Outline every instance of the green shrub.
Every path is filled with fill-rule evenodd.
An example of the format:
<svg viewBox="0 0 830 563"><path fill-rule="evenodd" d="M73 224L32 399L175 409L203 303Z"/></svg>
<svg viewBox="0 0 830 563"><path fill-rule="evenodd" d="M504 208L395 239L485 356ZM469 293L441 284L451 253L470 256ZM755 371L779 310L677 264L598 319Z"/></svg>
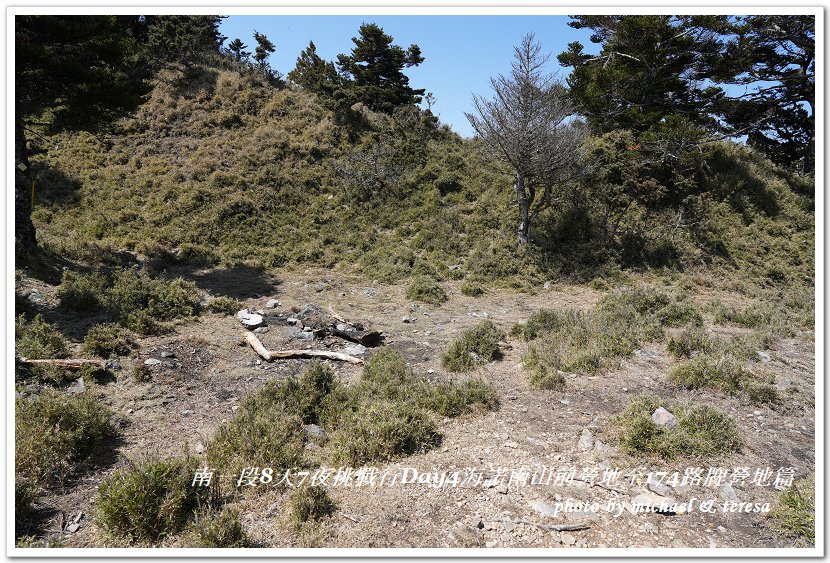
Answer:
<svg viewBox="0 0 830 563"><path fill-rule="evenodd" d="M131 371L134 381L138 383L141 383L149 381L151 377L151 373L149 368L142 363L135 363Z"/></svg>
<svg viewBox="0 0 830 563"><path fill-rule="evenodd" d="M49 487L62 484L68 475L78 470L111 439L117 434L110 420L113 413L97 400L87 396L67 397L47 389L39 396L28 398L17 398L15 402L15 467L16 479L26 481L34 486Z"/></svg>
<svg viewBox="0 0 830 563"><path fill-rule="evenodd" d="M38 487L37 487L27 480L25 478L16 476L15 479L15 513L19 516L23 515L29 511L31 507L31 505L37 497L39 493Z"/></svg>
<svg viewBox="0 0 830 563"><path fill-rule="evenodd" d="M533 388L549 390L559 390L565 387L565 378L559 371L548 362L542 361L538 349L532 348L527 354L523 356L524 369L528 373L530 386Z"/></svg>
<svg viewBox="0 0 830 563"><path fill-rule="evenodd" d="M564 327L574 324L580 321L581 314L577 311L571 310L557 310L541 309L531 314L526 323L522 324L515 324L511 330L511 335L526 341L531 341L546 335L557 332Z"/></svg>
<svg viewBox="0 0 830 563"><path fill-rule="evenodd" d="M678 457L709 457L727 454L739 449L741 442L735 422L725 414L711 407L693 405L686 407L678 407L666 404L656 397L640 395L632 398L628 406L616 421L620 429L620 444L623 450L632 454L649 454L668 460ZM674 428L669 429L652 421L651 415L661 405L677 417L679 423Z"/></svg>
<svg viewBox="0 0 830 563"><path fill-rule="evenodd" d="M69 357L70 353L68 344L65 338L38 314L29 323L22 314L15 318L15 356L31 359L49 359ZM55 366L34 366L16 362L16 375L20 380L32 377L41 381L57 384L63 384L74 379L72 374Z"/></svg>
<svg viewBox="0 0 830 563"><path fill-rule="evenodd" d="M502 358L498 343L505 338L505 334L489 320L480 323L474 327L463 332L459 338L452 342L448 350L442 357L442 363L449 371L462 372L471 371L478 366Z"/></svg>
<svg viewBox="0 0 830 563"><path fill-rule="evenodd" d="M444 289L440 286L436 280L428 276L420 275L422 276L416 276L409 287L406 292L406 298L411 300L423 302L435 305L439 305L449 300L448 296Z"/></svg>
<svg viewBox="0 0 830 563"><path fill-rule="evenodd" d="M811 476L795 482L791 486L780 493L777 501L770 513L770 517L778 528L788 536L812 544L815 540L815 477Z"/></svg>
<svg viewBox="0 0 830 563"><path fill-rule="evenodd" d="M769 404L773 405L779 403L781 399L780 395L775 386L768 384L749 382L746 386L745 390L750 401L757 404Z"/></svg>
<svg viewBox="0 0 830 563"><path fill-rule="evenodd" d="M288 502L289 518L292 524L296 529L300 529L308 522L318 522L324 518L332 515L336 509L336 504L332 501L327 492L322 486L315 485L313 486L299 486L292 494Z"/></svg>
<svg viewBox="0 0 830 563"><path fill-rule="evenodd" d="M224 296L220 296L210 300L205 307L209 312L229 315L233 315L243 308L243 304L238 300Z"/></svg>
<svg viewBox="0 0 830 563"><path fill-rule="evenodd" d="M60 548L64 547L64 537L38 538L35 536L30 535L28 536L22 536L16 540L15 547L24 549L33 548Z"/></svg>
<svg viewBox="0 0 830 563"><path fill-rule="evenodd" d="M239 518L239 510L227 507L218 512L211 510L205 510L196 513L193 525L197 536L197 547L206 548L240 548L249 547L251 543Z"/></svg>
<svg viewBox="0 0 830 563"><path fill-rule="evenodd" d="M140 334L154 334L160 330L160 323L177 319L194 317L199 311L200 297L195 285L180 279L169 281L151 278L147 274L130 270L123 270L110 274L98 272L89 274L65 271L58 293L61 307L80 313L101 312L120 324Z"/></svg>
<svg viewBox="0 0 830 563"><path fill-rule="evenodd" d="M428 384L424 386L424 392L417 394L417 404L421 407L445 417L453 418L468 413L489 410L495 410L499 404L496 394L492 387L482 380L468 380L461 383L452 382Z"/></svg>
<svg viewBox="0 0 830 563"><path fill-rule="evenodd" d="M128 331L116 325L110 324L99 324L91 328L86 335L81 350L83 353L98 356L104 358L109 358L113 356L128 356L138 345Z"/></svg>
<svg viewBox="0 0 830 563"><path fill-rule="evenodd" d="M702 327L694 325L685 328L676 336L671 336L668 342L667 348L670 354L677 359L684 358L691 358L697 353L702 352L704 353L712 350L714 346L714 342L706 333Z"/></svg>
<svg viewBox="0 0 830 563"><path fill-rule="evenodd" d="M730 357L715 358L708 356L701 356L675 366L670 373L670 380L686 389L696 389L709 388L732 394L735 394L742 390L746 381L750 376L742 368L739 362Z"/></svg>
<svg viewBox="0 0 830 563"><path fill-rule="evenodd" d="M461 284L460 288L461 294L472 297L478 297L484 294L484 290L480 284L467 280L466 280Z"/></svg>
<svg viewBox="0 0 830 563"><path fill-rule="evenodd" d="M211 489L207 487L193 487L192 482L199 465L192 459L146 459L127 468L118 470L99 484L97 502L98 511L96 521L103 530L113 535L125 538L132 542L155 542L182 530L195 510L211 502Z"/></svg>
<svg viewBox="0 0 830 563"><path fill-rule="evenodd" d="M356 467L371 461L387 461L396 457L413 454L431 447L437 443L439 438L432 418L427 411L407 403L378 399L371 401L360 402L355 410L344 411L337 419L335 429L330 436L330 463Z"/></svg>

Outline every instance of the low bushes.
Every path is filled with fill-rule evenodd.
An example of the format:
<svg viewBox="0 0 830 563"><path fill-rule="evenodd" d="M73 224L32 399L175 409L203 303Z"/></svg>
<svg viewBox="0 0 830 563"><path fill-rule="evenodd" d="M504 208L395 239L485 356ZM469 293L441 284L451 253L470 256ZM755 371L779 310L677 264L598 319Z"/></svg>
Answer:
<svg viewBox="0 0 830 563"><path fill-rule="evenodd" d="M442 363L449 371L460 372L470 371L479 365L501 358L501 354L498 344L506 335L490 321L483 321L474 327L463 332L459 338L451 343L450 347L442 357Z"/></svg>
<svg viewBox="0 0 830 563"><path fill-rule="evenodd" d="M435 279L425 275L420 275L415 277L406 292L406 298L411 300L418 301L435 305L439 305L449 300L447 293L438 283Z"/></svg>

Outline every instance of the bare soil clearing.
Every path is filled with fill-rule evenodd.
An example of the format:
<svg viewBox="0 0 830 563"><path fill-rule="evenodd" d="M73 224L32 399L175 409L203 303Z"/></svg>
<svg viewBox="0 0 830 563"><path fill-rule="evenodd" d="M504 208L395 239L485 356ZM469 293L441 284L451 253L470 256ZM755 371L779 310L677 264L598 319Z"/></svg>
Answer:
<svg viewBox="0 0 830 563"><path fill-rule="evenodd" d="M253 282L235 281L238 273L213 270L189 273L201 287L240 299L251 311L264 310L269 298L282 301L274 311L287 315L309 303L368 324L385 334L384 346L399 350L417 371L435 379L482 377L496 389L501 405L497 412L442 421L443 442L436 449L387 464L374 464L380 470L434 472L513 470L538 466L606 468L681 471L686 467L795 467L799 477L814 471L815 354L812 333L778 343L766 367L783 390L783 403L771 409L715 393L682 391L666 380L673 361L660 341L648 344L616 369L593 376L571 376L563 392L531 389L520 363L526 344L511 338L502 360L485 365L469 375L455 376L441 368L440 357L456 335L487 317L505 331L541 308L590 308L604 293L581 286L559 286L533 294L491 289L478 299L462 295L456 283L445 283L451 300L440 307L412 303L405 298L405 285L382 286L328 272L283 273L278 280L259 273ZM790 542L771 529L766 514L632 514L544 515L538 507L570 498L607 505L609 499L628 502L646 489L645 483L619 478L618 492L576 481L570 486L534 485L434 487L428 484L398 484L379 487L330 487L328 491L339 507L333 517L322 524L313 545L342 547L787 547ZM87 387L121 416L122 438L117 462L72 481L63 493L39 498L34 509L40 534L59 533L60 517L84 513L80 530L66 537L66 547L97 547L116 545L96 528L94 521L96 488L101 479L126 462L149 454L174 455L187 451L199 456L216 428L231 417L240 398L260 388L268 378L300 374L309 359L262 361L250 347L238 345L243 329L235 317L209 314L178 326L173 334L143 339L136 360L126 360L115 382ZM614 419L636 393L651 393L679 405L691 402L714 405L737 420L745 444L739 453L715 460L681 460L668 464L658 460L633 458L616 450ZM287 498L284 488L243 492L236 501L242 521L254 541L263 548L309 545L288 530L279 513ZM339 351L353 343L330 337L322 341L297 340L295 328L269 323L268 331L257 335L269 350L307 347ZM752 485L734 486L738 501L773 502L776 490ZM721 497L721 490L700 486L676 487L670 495L679 501ZM158 359L147 382L134 382L129 367L150 358ZM349 382L359 377L362 367L331 361L335 375ZM542 524L588 523L586 530L556 532L518 521ZM693 297L700 304L716 297L726 302L735 298L708 290ZM578 442L585 429L604 444L582 449ZM54 300L52 288L24 279L22 285L36 286L48 303ZM181 537L168 540L166 545L183 545Z"/></svg>

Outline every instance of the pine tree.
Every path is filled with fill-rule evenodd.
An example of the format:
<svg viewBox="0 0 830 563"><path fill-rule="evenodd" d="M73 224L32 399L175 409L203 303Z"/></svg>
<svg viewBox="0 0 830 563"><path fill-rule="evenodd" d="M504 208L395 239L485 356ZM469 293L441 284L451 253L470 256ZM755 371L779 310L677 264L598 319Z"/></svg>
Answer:
<svg viewBox="0 0 830 563"><path fill-rule="evenodd" d="M324 61L317 53L315 44L311 41L308 47L302 51L297 60L296 66L288 75L289 80L310 91L323 95L331 95L340 82L339 77L332 62Z"/></svg>
<svg viewBox="0 0 830 563"><path fill-rule="evenodd" d="M241 61L247 59L251 53L246 51L247 47L239 38L235 38L234 40L229 43L228 48L231 53L233 53L234 57L237 61Z"/></svg>
<svg viewBox="0 0 830 563"><path fill-rule="evenodd" d="M254 37L257 42L255 50L254 58L258 66L263 73L268 73L271 71L267 61L268 56L274 52L275 52L276 47L265 35L255 31L254 33Z"/></svg>
<svg viewBox="0 0 830 563"><path fill-rule="evenodd" d="M360 36L351 38L354 44L351 54L338 54L337 67L345 81L344 87L340 89L339 95L354 102L361 102L371 109L389 113L399 106L419 103L425 89L412 89L409 85L409 79L402 71L406 68L420 65L424 60L419 47L413 43L407 50L397 45L393 45L393 38L385 33L378 25L363 23L359 29Z"/></svg>
<svg viewBox="0 0 830 563"><path fill-rule="evenodd" d="M25 15L15 17L15 91L16 241L22 249L29 251L36 249L35 230L30 217L29 185L31 181L27 133L36 121L40 127L46 124L50 131L66 129L98 131L119 117L133 111L149 92L148 71L140 56L145 29L138 17L112 16L77 16Z"/></svg>

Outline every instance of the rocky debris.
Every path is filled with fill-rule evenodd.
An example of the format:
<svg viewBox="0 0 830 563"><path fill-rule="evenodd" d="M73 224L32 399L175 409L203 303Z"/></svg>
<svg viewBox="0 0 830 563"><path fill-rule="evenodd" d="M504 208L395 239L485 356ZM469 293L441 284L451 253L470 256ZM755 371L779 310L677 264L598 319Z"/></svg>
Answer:
<svg viewBox="0 0 830 563"><path fill-rule="evenodd" d="M303 426L303 432L308 436L314 438L325 439L326 435L325 431L319 426L315 424L307 424Z"/></svg>
<svg viewBox="0 0 830 563"><path fill-rule="evenodd" d="M163 358L174 358L175 356L175 354L171 352L167 351L162 351L159 355Z"/></svg>
<svg viewBox="0 0 830 563"><path fill-rule="evenodd" d="M412 317L405 316L400 320L404 323L411 323L415 322L416 319Z"/></svg>
<svg viewBox="0 0 830 563"><path fill-rule="evenodd" d="M578 443L579 448L583 450L589 450L593 448L594 442L592 433L587 428L582 430Z"/></svg>
<svg viewBox="0 0 830 563"><path fill-rule="evenodd" d="M530 507L537 511L543 516L549 517L553 518L558 516L559 514L554 506L541 501L538 501L531 503Z"/></svg>
<svg viewBox="0 0 830 563"><path fill-rule="evenodd" d="M70 533L76 533L80 528L80 523L84 515L82 511L78 511L80 512L70 521L64 526L64 531Z"/></svg>
<svg viewBox="0 0 830 563"><path fill-rule="evenodd" d="M615 448L599 440L597 440L594 445L594 452L603 454L606 453L611 453L615 451Z"/></svg>
<svg viewBox="0 0 830 563"><path fill-rule="evenodd" d="M279 507L280 509L279 503L275 502L268 507L266 514L266 517L271 517L276 516L279 511Z"/></svg>
<svg viewBox="0 0 830 563"><path fill-rule="evenodd" d="M560 536L560 540L564 546L572 546L576 543L576 539L574 535L567 533L565 533Z"/></svg>
<svg viewBox="0 0 830 563"><path fill-rule="evenodd" d="M653 422L670 430L677 426L678 422L677 417L662 407L658 407L651 416Z"/></svg>
<svg viewBox="0 0 830 563"><path fill-rule="evenodd" d="M467 315L474 317L487 319L490 318L490 314L485 311L482 311L478 312L471 312Z"/></svg>
<svg viewBox="0 0 830 563"><path fill-rule="evenodd" d="M154 358L149 358L145 360L144 360L143 364L146 366L153 366L162 364L161 360Z"/></svg>
<svg viewBox="0 0 830 563"><path fill-rule="evenodd" d="M361 291L361 295L365 296L366 297L374 297L379 294L374 289L368 288Z"/></svg>
<svg viewBox="0 0 830 563"><path fill-rule="evenodd" d="M354 356L360 356L366 353L367 349L366 347L360 344L355 344L357 345L348 346L343 349L343 353Z"/></svg>
<svg viewBox="0 0 830 563"><path fill-rule="evenodd" d="M567 399L561 399L559 400L560 404L565 405L569 405L570 403L571 402Z"/></svg>
<svg viewBox="0 0 830 563"><path fill-rule="evenodd" d="M105 369L111 371L118 371L122 370L122 365L118 359L112 359L105 362Z"/></svg>
<svg viewBox="0 0 830 563"><path fill-rule="evenodd" d="M495 487L496 492L500 493L501 494L506 494L510 491L508 486L504 484L499 485Z"/></svg>
<svg viewBox="0 0 830 563"><path fill-rule="evenodd" d="M252 313L246 308L239 311L236 316L245 327L251 330L265 325L262 315L256 313Z"/></svg>
<svg viewBox="0 0 830 563"><path fill-rule="evenodd" d="M255 328L253 331L254 333L261 334L269 332L269 328L266 326L260 326L262 327Z"/></svg>
<svg viewBox="0 0 830 563"><path fill-rule="evenodd" d="M664 496L668 496L671 492L669 487L662 483L654 481L649 480L647 484L648 489L653 492L659 495Z"/></svg>
<svg viewBox="0 0 830 563"><path fill-rule="evenodd" d="M72 394L83 394L86 390L85 383L82 377L80 377L67 389L67 393Z"/></svg>
<svg viewBox="0 0 830 563"><path fill-rule="evenodd" d="M720 488L720 496L722 500L728 500L734 502L738 502L738 497L736 492L733 486L729 483L724 483Z"/></svg>
<svg viewBox="0 0 830 563"><path fill-rule="evenodd" d="M273 309L282 306L282 304L279 300L275 299L271 299L266 302L265 308Z"/></svg>
<svg viewBox="0 0 830 563"><path fill-rule="evenodd" d="M762 363L768 363L771 361L771 357L769 353L762 351L758 351L757 354L758 357Z"/></svg>

